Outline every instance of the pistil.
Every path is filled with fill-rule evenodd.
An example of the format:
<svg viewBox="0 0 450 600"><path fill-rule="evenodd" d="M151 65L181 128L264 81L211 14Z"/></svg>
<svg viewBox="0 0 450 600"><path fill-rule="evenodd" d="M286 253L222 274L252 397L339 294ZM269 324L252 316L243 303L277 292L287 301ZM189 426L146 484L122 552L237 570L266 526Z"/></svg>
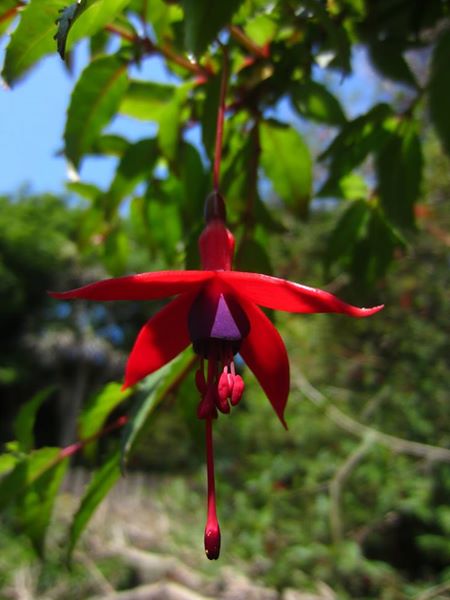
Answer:
<svg viewBox="0 0 450 600"><path fill-rule="evenodd" d="M204 536L204 542L205 552L208 559L215 560L219 558L221 537L219 524L217 516L215 488L214 463L213 446L212 421L211 416L205 420L207 472L207 519Z"/></svg>

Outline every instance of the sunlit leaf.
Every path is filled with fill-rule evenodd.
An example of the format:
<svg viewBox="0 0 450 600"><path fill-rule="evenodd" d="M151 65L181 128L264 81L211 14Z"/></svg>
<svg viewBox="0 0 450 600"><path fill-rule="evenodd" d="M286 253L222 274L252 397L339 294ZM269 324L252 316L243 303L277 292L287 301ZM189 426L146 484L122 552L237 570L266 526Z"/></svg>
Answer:
<svg viewBox="0 0 450 600"><path fill-rule="evenodd" d="M0 511L14 499L23 494L26 489L45 473L57 464L61 449L45 447L31 453L18 461L13 469L4 476L0 481Z"/></svg>
<svg viewBox="0 0 450 600"><path fill-rule="evenodd" d="M131 393L130 390L122 390L122 385L116 382L112 382L105 385L102 390L90 398L86 406L80 416L78 422L79 426L78 428L79 436L82 440L95 434L103 427L108 416L116 407L127 399ZM88 452L92 453L93 445L88 445L84 448Z"/></svg>
<svg viewBox="0 0 450 600"><path fill-rule="evenodd" d="M90 151L93 143L100 133L102 129L109 121L116 112L128 85L126 65L122 60L115 56L108 56L96 60L89 64L83 72L74 89L71 98L64 135L66 155L76 167L84 154Z"/></svg>
<svg viewBox="0 0 450 600"><path fill-rule="evenodd" d="M174 97L176 90L175 86L171 85L152 82L147 82L132 80L128 88L121 101L118 109L121 114L142 120L151 121L158 123L165 109L167 103Z"/></svg>
<svg viewBox="0 0 450 600"><path fill-rule="evenodd" d="M312 189L312 160L308 147L300 135L295 129L288 127L282 127L272 122L266 121L261 125L261 163L275 190L287 207L302 218L307 215Z"/></svg>
<svg viewBox="0 0 450 600"><path fill-rule="evenodd" d="M90 154L97 155L101 155L122 156L129 146L129 142L124 138L120 136L112 134L104 134L93 141L90 151Z"/></svg>
<svg viewBox="0 0 450 600"><path fill-rule="evenodd" d="M2 75L8 84L12 85L25 75L27 71L45 56L55 52L55 45L54 36L56 28L55 23L59 10L64 8L67 4L67 0L31 0L21 13L20 21L13 33L6 51Z"/></svg>
<svg viewBox="0 0 450 600"><path fill-rule="evenodd" d="M67 48L71 49L74 43L85 37L92 36L114 20L116 16L120 15L124 8L129 4L130 0L86 0L86 4L83 8L72 25L68 34L67 41Z"/></svg>
<svg viewBox="0 0 450 600"><path fill-rule="evenodd" d="M244 30L253 42L261 46L271 41L275 35L277 28L277 23L269 14L259 14L254 18L245 23Z"/></svg>
<svg viewBox="0 0 450 600"><path fill-rule="evenodd" d="M188 93L191 87L190 83L177 87L174 96L170 101L166 103L165 107L160 116L159 123L158 138L159 146L163 155L170 161L174 160L180 147L181 133L182 109Z"/></svg>

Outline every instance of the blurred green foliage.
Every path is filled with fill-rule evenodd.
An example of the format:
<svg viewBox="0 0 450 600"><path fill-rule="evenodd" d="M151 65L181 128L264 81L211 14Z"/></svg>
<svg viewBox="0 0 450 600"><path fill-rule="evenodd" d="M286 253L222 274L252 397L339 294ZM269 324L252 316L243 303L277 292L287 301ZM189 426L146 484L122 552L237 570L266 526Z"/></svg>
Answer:
<svg viewBox="0 0 450 600"><path fill-rule="evenodd" d="M75 169L91 156L116 156L118 166L104 190L82 180L68 184L69 201L48 196L0 198L0 388L2 395L0 510L8 531L20 531L47 560L40 572L38 588L45 594L57 577L59 556L49 525L69 458L93 468L93 475L69 523L53 523L63 529L65 556L71 553L92 515L120 475L120 465L167 476L167 509L179 525L172 538L174 550L192 555L192 525L203 499L203 425L195 418L197 399L189 352L127 393L119 391L125 356L139 328L162 303L71 303L49 301L45 290L78 286L107 274L198 267L197 239L202 225L202 204L210 188L221 74L227 62L230 70L221 172L230 225L237 238L236 267L324 286L356 304L386 303L378 317L359 321L325 315L273 315L288 347L293 374L287 434L278 424L264 395L248 375L245 399L232 416L217 422L217 457L225 560L231 564L245 563L247 572L278 588L313 589L318 581L327 582L340 598L409 598L449 579L449 542L448 291L450 164L443 151L449 148L448 1L339 0L196 2L104 0L65 7L62 1L18 3L0 0L0 34L18 13L4 60L3 78L15 86L41 58L57 49L53 38L58 10L64 8L57 30L58 51L69 56L82 38L90 39L90 59L73 88L64 135L64 154ZM336 78L353 74L352 52L363 45L389 94L357 116L340 102ZM28 542L1 531L5 569L33 555ZM135 67L156 54L164 61L171 83L135 79ZM143 137L132 142L109 129L117 114L143 122ZM329 144L325 148L307 136L310 121ZM109 429L124 412L130 417L121 433ZM122 571L111 568L111 582L121 587ZM157 124L156 134L148 138L148 126ZM78 438L89 441L78 446L68 445Z"/></svg>

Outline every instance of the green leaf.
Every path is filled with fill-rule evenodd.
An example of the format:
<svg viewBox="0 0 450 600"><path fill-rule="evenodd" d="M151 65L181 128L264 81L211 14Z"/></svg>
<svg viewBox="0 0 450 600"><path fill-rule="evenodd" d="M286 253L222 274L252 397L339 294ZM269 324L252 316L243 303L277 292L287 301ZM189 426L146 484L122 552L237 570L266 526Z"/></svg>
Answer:
<svg viewBox="0 0 450 600"><path fill-rule="evenodd" d="M177 21L181 22L183 19L183 12L180 6L164 2L164 0L147 0L146 2L147 16L146 14L147 21L151 23L154 32L158 43L162 43L173 37L172 30L172 25Z"/></svg>
<svg viewBox="0 0 450 600"><path fill-rule="evenodd" d="M108 56L93 61L83 72L75 87L71 97L64 136L66 156L71 160L74 165L78 166L82 156L90 151L95 140L99 135L102 129L116 113L128 85L126 64L116 56Z"/></svg>
<svg viewBox="0 0 450 600"><path fill-rule="evenodd" d="M273 271L269 256L265 247L255 239L244 239L240 245L236 257L236 266L238 270L252 272L261 273L271 275Z"/></svg>
<svg viewBox="0 0 450 600"><path fill-rule="evenodd" d="M8 452L0 455L0 477L4 475L7 472L11 471L17 463L19 459L16 455Z"/></svg>
<svg viewBox="0 0 450 600"><path fill-rule="evenodd" d="M371 214L371 210L369 204L361 199L351 203L341 216L329 238L327 253L327 261L328 265L338 260L349 257L353 254L354 248L357 242L364 237Z"/></svg>
<svg viewBox="0 0 450 600"><path fill-rule="evenodd" d="M204 168L199 152L194 146L186 142L183 142L180 149L180 178L182 186L182 211L185 222L190 226L194 224L198 219L198 215L202 213L204 201L208 190L207 188L209 180Z"/></svg>
<svg viewBox="0 0 450 600"><path fill-rule="evenodd" d="M322 187L316 196L321 197L331 197L349 200L359 200L366 199L369 194L369 189L366 180L362 176L357 173L352 172L343 176L340 180L328 180Z"/></svg>
<svg viewBox="0 0 450 600"><path fill-rule="evenodd" d="M415 77L404 57L402 53L404 49L400 43L396 41L387 39L382 41L375 41L369 44L369 51L371 60L375 68L384 76L394 81L403 83L416 88L417 84Z"/></svg>
<svg viewBox="0 0 450 600"><path fill-rule="evenodd" d="M421 141L417 132L417 123L404 120L399 126L397 131L393 133L377 154L376 161L376 167L378 179L378 191L380 196L381 204L386 215L393 224L400 227L414 227L414 205L419 197L422 179L423 161Z"/></svg>
<svg viewBox="0 0 450 600"><path fill-rule="evenodd" d="M312 188L312 161L308 147L300 135L295 129L288 127L282 127L270 121L264 121L261 126L260 134L261 142L261 161L264 171L271 181L274 189L288 208L300 217L306 217L308 210Z"/></svg>
<svg viewBox="0 0 450 600"><path fill-rule="evenodd" d="M26 403L20 409L14 423L14 432L18 442L20 450L24 452L28 452L32 450L34 446L34 438L33 431L37 412L42 404L56 388L53 386L49 386L36 394Z"/></svg>
<svg viewBox="0 0 450 600"><path fill-rule="evenodd" d="M174 96L176 91L176 87L171 85L132 80L127 90L122 99L118 110L121 114L142 120L151 121L159 123L167 103L171 101Z"/></svg>
<svg viewBox="0 0 450 600"><path fill-rule="evenodd" d="M221 83L219 74L213 77L210 77L204 87L205 94L206 96L201 111L202 141L203 145L208 156L212 158L214 151L216 132L217 114L219 103L220 87Z"/></svg>
<svg viewBox="0 0 450 600"><path fill-rule="evenodd" d="M182 111L188 92L191 88L191 84L184 84L176 88L174 96L166 105L161 114L159 122L158 138L159 146L164 156L170 161L174 161L180 145L182 115Z"/></svg>
<svg viewBox="0 0 450 600"><path fill-rule="evenodd" d="M122 470L125 469L129 456L134 449L140 437L147 429L154 412L159 403L164 399L169 392L183 377L190 369L195 359L191 350L187 350L178 357L145 379L143 386L143 396L142 400L136 407L131 417L123 431L121 446L121 462Z"/></svg>
<svg viewBox="0 0 450 600"><path fill-rule="evenodd" d="M113 134L106 134L98 138L93 142L90 153L96 155L108 155L121 157L125 152L129 146L129 142L123 137Z"/></svg>
<svg viewBox="0 0 450 600"><path fill-rule="evenodd" d="M21 530L29 537L38 553L42 555L44 547L45 536L51 517L55 500L64 476L68 467L69 461L66 459L55 465L44 473L31 484L20 497L17 506L17 517L20 523Z"/></svg>
<svg viewBox="0 0 450 600"><path fill-rule="evenodd" d="M277 22L268 14L259 14L259 15L245 23L244 28L245 32L253 42L261 46L263 46L271 41L274 37L277 30Z"/></svg>
<svg viewBox="0 0 450 600"><path fill-rule="evenodd" d="M75 182L67 182L66 187L69 191L73 192L86 199L92 201L102 194L102 192L97 186L79 181Z"/></svg>
<svg viewBox="0 0 450 600"><path fill-rule="evenodd" d="M114 485L120 477L119 459L120 460L119 452L115 451L96 473L93 476L87 487L82 499L79 507L74 517L70 528L67 555L68 560L70 560L76 544L80 536L93 514L96 508Z"/></svg>
<svg viewBox="0 0 450 600"><path fill-rule="evenodd" d="M339 126L346 122L346 118L340 103L332 93L328 91L326 87L314 81L309 81L305 83L299 83L293 86L291 90L291 96L292 102L296 110L304 117L332 125Z"/></svg>
<svg viewBox="0 0 450 600"><path fill-rule="evenodd" d="M445 149L450 155L450 113L448 105L448 99L450 92L450 70L448 67L448 58L450 55L450 29L446 29L441 34L434 49L431 66L431 71L429 83L429 95L430 115L432 122Z"/></svg>
<svg viewBox="0 0 450 600"><path fill-rule="evenodd" d="M90 398L85 409L84 409L79 418L79 436L82 440L95 434L103 427L108 416L116 407L127 399L132 392L129 390L122 391L121 383L112 382L105 385L101 391ZM89 444L84 448L87 454L92 453L95 445Z"/></svg>
<svg viewBox="0 0 450 600"><path fill-rule="evenodd" d="M378 104L367 113L345 124L340 132L323 154L318 158L321 160L330 159L330 181L339 180L364 161L371 152L376 152L385 142L387 135L384 125L392 116L392 109L386 104Z"/></svg>
<svg viewBox="0 0 450 600"><path fill-rule="evenodd" d="M0 510L3 510L10 502L24 493L26 489L45 473L56 465L59 461L60 449L47 447L35 451L17 462L14 468L3 477L0 481Z"/></svg>
<svg viewBox="0 0 450 600"><path fill-rule="evenodd" d="M18 26L13 33L9 44L6 50L4 65L2 74L6 82L11 86L24 76L28 70L46 55L54 53L55 47L54 38L55 28L55 20L58 15L58 11L66 6L66 0L31 0L22 12Z"/></svg>
<svg viewBox="0 0 450 600"><path fill-rule="evenodd" d="M87 0L82 11L77 14L76 20L71 27L67 39L67 47L70 49L76 42L85 37L89 37L95 34L121 14L125 7L129 4L130 0Z"/></svg>
<svg viewBox="0 0 450 600"><path fill-rule="evenodd" d="M125 271L128 261L130 250L129 240L127 234L120 227L116 227L111 231L109 232L102 247L102 261L107 271L114 276L119 276Z"/></svg>
<svg viewBox="0 0 450 600"><path fill-rule="evenodd" d="M120 162L109 191L114 206L117 206L118 202L128 195L132 193L137 184L145 178L149 179L151 175L158 156L157 146L155 138L148 138L129 145Z"/></svg>
<svg viewBox="0 0 450 600"><path fill-rule="evenodd" d="M222 0L180 0L184 10L185 44L186 50L197 56L203 55L209 44L215 40L221 29L231 22L232 17L244 0L228 0L225 2Z"/></svg>

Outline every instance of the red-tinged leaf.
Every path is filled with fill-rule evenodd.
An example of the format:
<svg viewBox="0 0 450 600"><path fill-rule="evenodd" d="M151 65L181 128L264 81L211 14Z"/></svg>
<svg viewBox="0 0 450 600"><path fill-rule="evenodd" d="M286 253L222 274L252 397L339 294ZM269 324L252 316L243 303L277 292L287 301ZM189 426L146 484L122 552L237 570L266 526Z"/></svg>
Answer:
<svg viewBox="0 0 450 600"><path fill-rule="evenodd" d="M84 155L91 151L93 143L100 134L103 128L117 111L128 84L126 65L121 59L116 56L101 57L94 61L84 70L73 91L70 102L64 135L66 155L76 167Z"/></svg>
<svg viewBox="0 0 450 600"><path fill-rule="evenodd" d="M0 4L0 35L2 35L8 28L11 22L23 7L19 4L17 0L3 0Z"/></svg>

